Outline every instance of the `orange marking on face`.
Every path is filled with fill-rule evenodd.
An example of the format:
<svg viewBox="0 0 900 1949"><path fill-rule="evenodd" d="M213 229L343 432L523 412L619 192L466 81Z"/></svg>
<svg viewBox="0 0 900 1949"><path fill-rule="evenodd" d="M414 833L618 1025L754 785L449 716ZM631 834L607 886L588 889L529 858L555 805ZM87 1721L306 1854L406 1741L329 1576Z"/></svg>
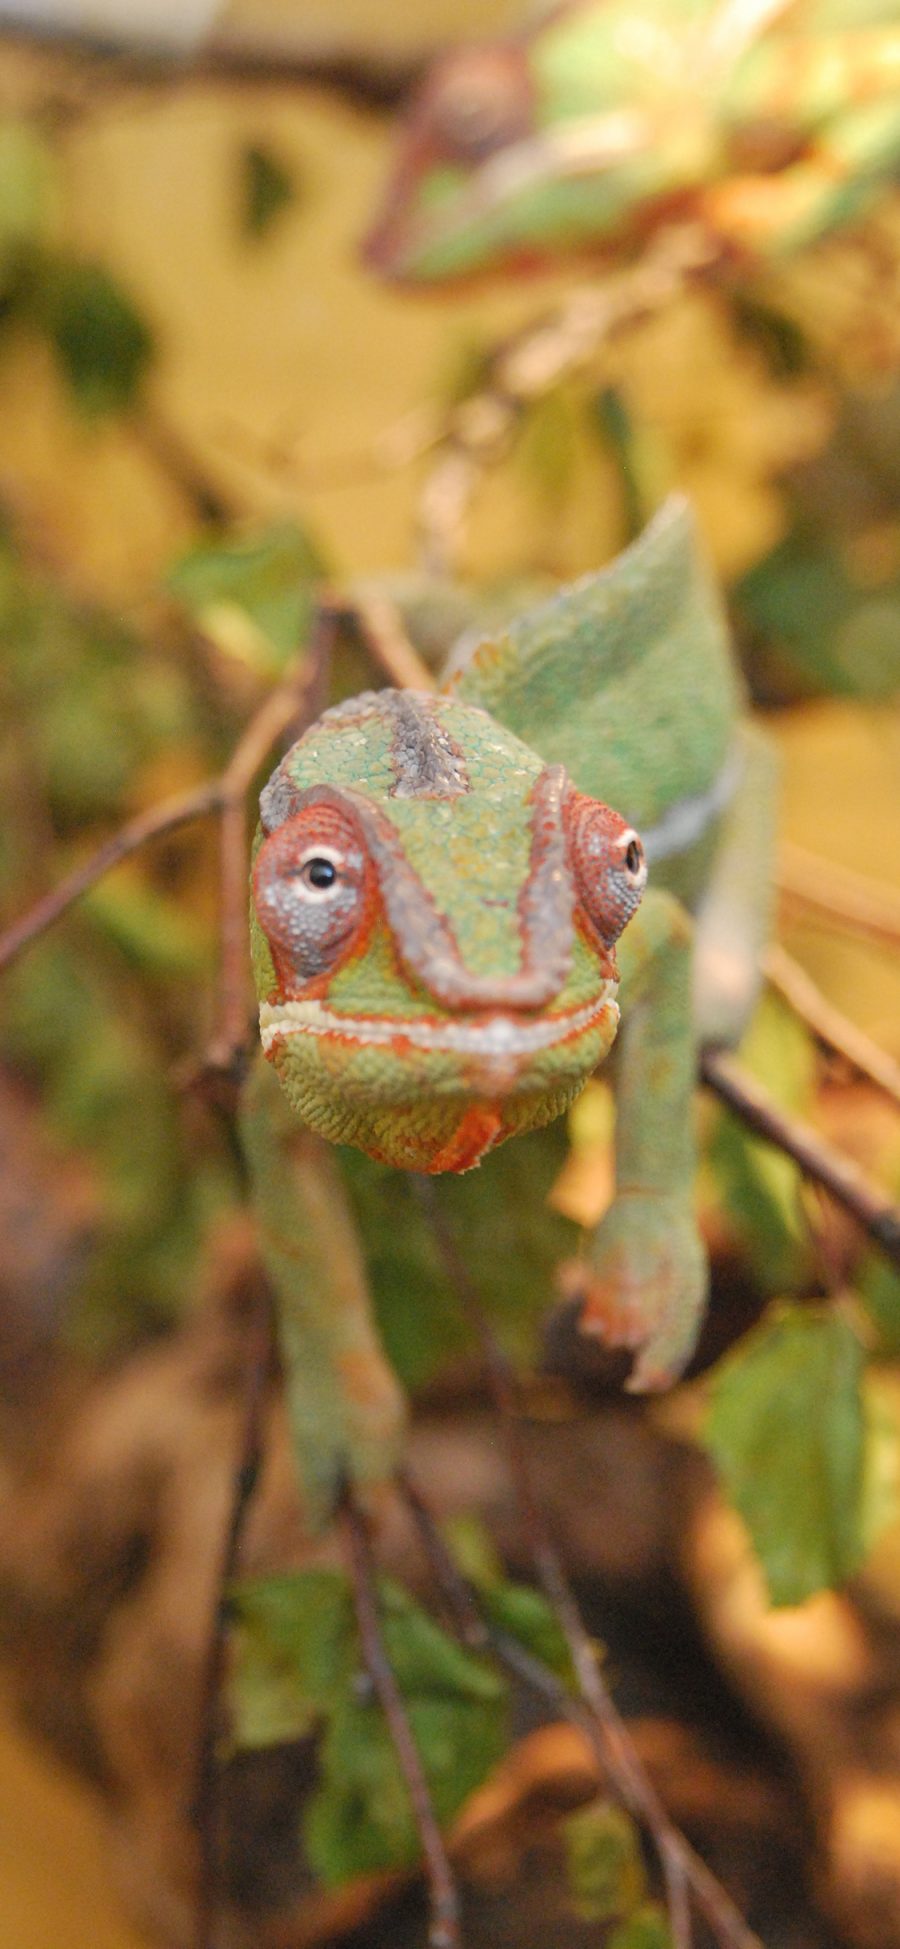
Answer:
<svg viewBox="0 0 900 1949"><path fill-rule="evenodd" d="M462 1172L476 1165L499 1136L504 1121L495 1107L484 1104L474 1106L466 1112L449 1141L422 1166L423 1171L432 1174L448 1171Z"/></svg>

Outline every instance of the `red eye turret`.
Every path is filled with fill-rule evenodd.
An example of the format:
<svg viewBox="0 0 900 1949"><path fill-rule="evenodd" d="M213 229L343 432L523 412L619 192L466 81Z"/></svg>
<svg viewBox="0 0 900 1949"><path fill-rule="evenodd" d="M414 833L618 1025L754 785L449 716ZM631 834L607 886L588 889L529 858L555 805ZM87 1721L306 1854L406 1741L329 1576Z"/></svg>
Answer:
<svg viewBox="0 0 900 1949"><path fill-rule="evenodd" d="M289 997L314 978L330 972L356 936L370 910L374 889L374 875L363 840L354 820L334 806L313 804L292 815L263 842L254 865L253 886L256 914L269 942L282 991Z"/></svg>
<svg viewBox="0 0 900 1949"><path fill-rule="evenodd" d="M644 850L638 834L612 808L575 791L567 802L566 821L570 855L579 905L601 945L612 948L640 901L648 878Z"/></svg>

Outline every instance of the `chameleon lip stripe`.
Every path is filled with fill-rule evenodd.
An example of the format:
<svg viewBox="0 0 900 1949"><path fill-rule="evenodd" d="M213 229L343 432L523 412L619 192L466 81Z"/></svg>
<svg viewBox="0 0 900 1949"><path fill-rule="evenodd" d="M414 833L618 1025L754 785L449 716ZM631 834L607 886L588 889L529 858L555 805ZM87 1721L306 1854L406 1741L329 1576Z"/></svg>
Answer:
<svg viewBox="0 0 900 1949"><path fill-rule="evenodd" d="M590 1029L614 1003L616 982L605 981L598 997L578 1009L527 1024L511 1014L497 1014L486 1022L470 1023L376 1017L354 1018L329 1010L316 1000L261 1003L259 1014L262 1046L267 1053L279 1037L301 1033L338 1036L359 1042L363 1047L372 1044L396 1044L398 1039L424 1049L476 1055L501 1056L526 1054L553 1046Z"/></svg>
<svg viewBox="0 0 900 1949"><path fill-rule="evenodd" d="M739 784L743 768L742 755L736 746L729 751L720 771L710 787L704 792L688 796L672 805L655 827L641 829L641 837L649 864L686 850L701 838L713 820L730 801Z"/></svg>

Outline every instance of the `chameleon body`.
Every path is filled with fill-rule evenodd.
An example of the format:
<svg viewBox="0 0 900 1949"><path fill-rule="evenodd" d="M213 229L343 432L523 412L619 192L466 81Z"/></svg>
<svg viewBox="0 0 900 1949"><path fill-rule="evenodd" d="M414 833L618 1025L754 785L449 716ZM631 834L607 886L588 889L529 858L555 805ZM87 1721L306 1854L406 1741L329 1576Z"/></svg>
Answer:
<svg viewBox="0 0 900 1949"><path fill-rule="evenodd" d="M894 0L574 0L544 7L528 29L506 41L463 49L438 60L414 102L383 208L367 244L376 267L393 277L427 281L467 274L511 257L533 257L581 246L639 247L659 224L691 222L725 257L753 263L808 244L854 217L895 172L900 148L900 32Z"/></svg>
<svg viewBox="0 0 900 1949"><path fill-rule="evenodd" d="M491 639L461 644L437 694L371 692L326 713L283 759L263 793L253 872L253 949L263 1048L284 1089L277 1105L265 1078L257 1086L268 1129L248 1128L271 1268L296 1354L297 1430L308 1428L311 1377L330 1404L331 1443L319 1434L310 1473L323 1509L342 1466L374 1480L398 1431L396 1387L380 1359L358 1265L346 1243L338 1250L334 1283L344 1300L328 1298L328 1233L350 1235L330 1163L330 1202L303 1193L312 1165L309 1132L363 1149L376 1163L435 1173L464 1173L505 1139L549 1123L573 1100L616 1036L617 1193L583 1264L584 1325L635 1353L632 1387L662 1386L681 1369L693 1346L706 1289L705 1259L694 1219L691 1114L698 1009L704 1034L737 1034L755 994L754 961L767 923L768 759L739 721L740 699L723 619L685 501L672 500L638 541L606 570L569 587ZM291 1136L291 1111L308 1133ZM284 1133L273 1151L272 1122Z"/></svg>

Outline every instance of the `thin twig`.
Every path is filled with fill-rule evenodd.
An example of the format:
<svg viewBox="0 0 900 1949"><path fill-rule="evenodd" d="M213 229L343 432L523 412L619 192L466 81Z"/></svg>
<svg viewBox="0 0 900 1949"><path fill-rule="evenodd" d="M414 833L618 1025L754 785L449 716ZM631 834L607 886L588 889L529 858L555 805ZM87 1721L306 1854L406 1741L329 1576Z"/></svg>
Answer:
<svg viewBox="0 0 900 1949"><path fill-rule="evenodd" d="M763 971L768 982L825 1047L842 1057L851 1067L900 1106L900 1064L826 999L808 974L779 943L771 943L764 951L762 958Z"/></svg>
<svg viewBox="0 0 900 1949"><path fill-rule="evenodd" d="M46 894L0 936L0 971L10 964L27 945L44 932L88 890L123 860L162 834L216 811L220 804L220 780L206 782L141 813L125 824L56 887Z"/></svg>
<svg viewBox="0 0 900 1949"><path fill-rule="evenodd" d="M792 1158L809 1178L824 1189L854 1218L893 1263L900 1269L900 1209L856 1164L834 1149L818 1132L776 1104L762 1085L727 1051L707 1049L700 1056L700 1072L702 1079L752 1131Z"/></svg>
<svg viewBox="0 0 900 1949"><path fill-rule="evenodd" d="M437 1586L460 1637L474 1652L493 1653L500 1665L528 1686L555 1714L577 1727L587 1740L600 1765L631 1812L647 1820L645 1794L659 1806L655 1793L635 1753L626 1728L610 1699L610 1709L624 1745L628 1771L621 1764L622 1744L608 1738L606 1727L586 1700L576 1697L554 1673L520 1643L486 1617L476 1591L462 1575L445 1544L421 1493L408 1475L400 1476L400 1487L413 1516ZM732 1900L688 1842L659 1809L670 1849L678 1854L686 1878L707 1921L727 1949L763 1949L758 1937L744 1920Z"/></svg>
<svg viewBox="0 0 900 1949"><path fill-rule="evenodd" d="M411 1800L422 1849L430 1899L429 1949L461 1949L458 1900L453 1873L436 1817L425 1772L407 1714L406 1708L384 1643L377 1594L376 1570L367 1520L348 1485L344 1494L344 1521L359 1630L366 1669L381 1704Z"/></svg>
<svg viewBox="0 0 900 1949"><path fill-rule="evenodd" d="M854 1163L835 1150L821 1135L780 1107L734 1057L722 1050L706 1049L700 1054L701 1079L754 1133L766 1139L794 1161L816 1183L822 1186L858 1223L899 1270L900 1266L900 1208Z"/></svg>
<svg viewBox="0 0 900 1949"><path fill-rule="evenodd" d="M564 1634L582 1695L595 1715L602 1732L602 1760L631 1808L644 1818L656 1844L664 1876L674 1949L691 1949L691 1926L685 1870L678 1849L671 1844L675 1831L644 1772L598 1668L595 1653L548 1529L534 1486L525 1442L516 1375L490 1326L467 1266L444 1216L430 1178L416 1178L414 1183L466 1321L480 1342L507 1449L510 1473L534 1566Z"/></svg>
<svg viewBox="0 0 900 1949"><path fill-rule="evenodd" d="M352 615L371 657L396 687L430 691L435 689L435 678L410 641L396 604L381 594L367 590L364 594L355 596Z"/></svg>
<svg viewBox="0 0 900 1949"><path fill-rule="evenodd" d="M851 869L828 861L792 843L782 843L775 878L779 892L786 903L830 927L842 929L854 935L893 949L900 947L900 892L857 874Z"/></svg>
<svg viewBox="0 0 900 1949"><path fill-rule="evenodd" d="M508 450L527 410L553 387L582 366L615 337L650 316L715 267L721 253L695 223L685 222L664 228L637 262L605 277L599 284L571 292L553 313L529 322L495 347L488 357L481 386L449 411L418 501L418 531L423 564L434 573L446 573L456 557L473 494L486 471L497 464Z"/></svg>
<svg viewBox="0 0 900 1949"><path fill-rule="evenodd" d="M334 608L325 602L320 606L309 655L269 696L248 723L223 774L142 813L126 823L0 936L0 971L61 917L85 892L122 861L158 837L196 819L218 813L223 820L222 871L223 962L219 1024L213 1039L214 1061L227 1063L245 1032L246 1012L243 1001L246 885L244 803L250 785L271 747L293 727L300 728L318 714L323 698L328 660L336 624Z"/></svg>
<svg viewBox="0 0 900 1949"><path fill-rule="evenodd" d="M216 1755L217 1711L224 1673L229 1588L236 1575L241 1544L248 1511L257 1484L263 1457L263 1418L273 1352L273 1324L268 1295L260 1306L245 1383L241 1436L228 1521L216 1577L216 1596L200 1681L199 1700L199 1730L191 1814L197 1835L199 1861L194 1926L194 1949L212 1949L217 1886Z"/></svg>

